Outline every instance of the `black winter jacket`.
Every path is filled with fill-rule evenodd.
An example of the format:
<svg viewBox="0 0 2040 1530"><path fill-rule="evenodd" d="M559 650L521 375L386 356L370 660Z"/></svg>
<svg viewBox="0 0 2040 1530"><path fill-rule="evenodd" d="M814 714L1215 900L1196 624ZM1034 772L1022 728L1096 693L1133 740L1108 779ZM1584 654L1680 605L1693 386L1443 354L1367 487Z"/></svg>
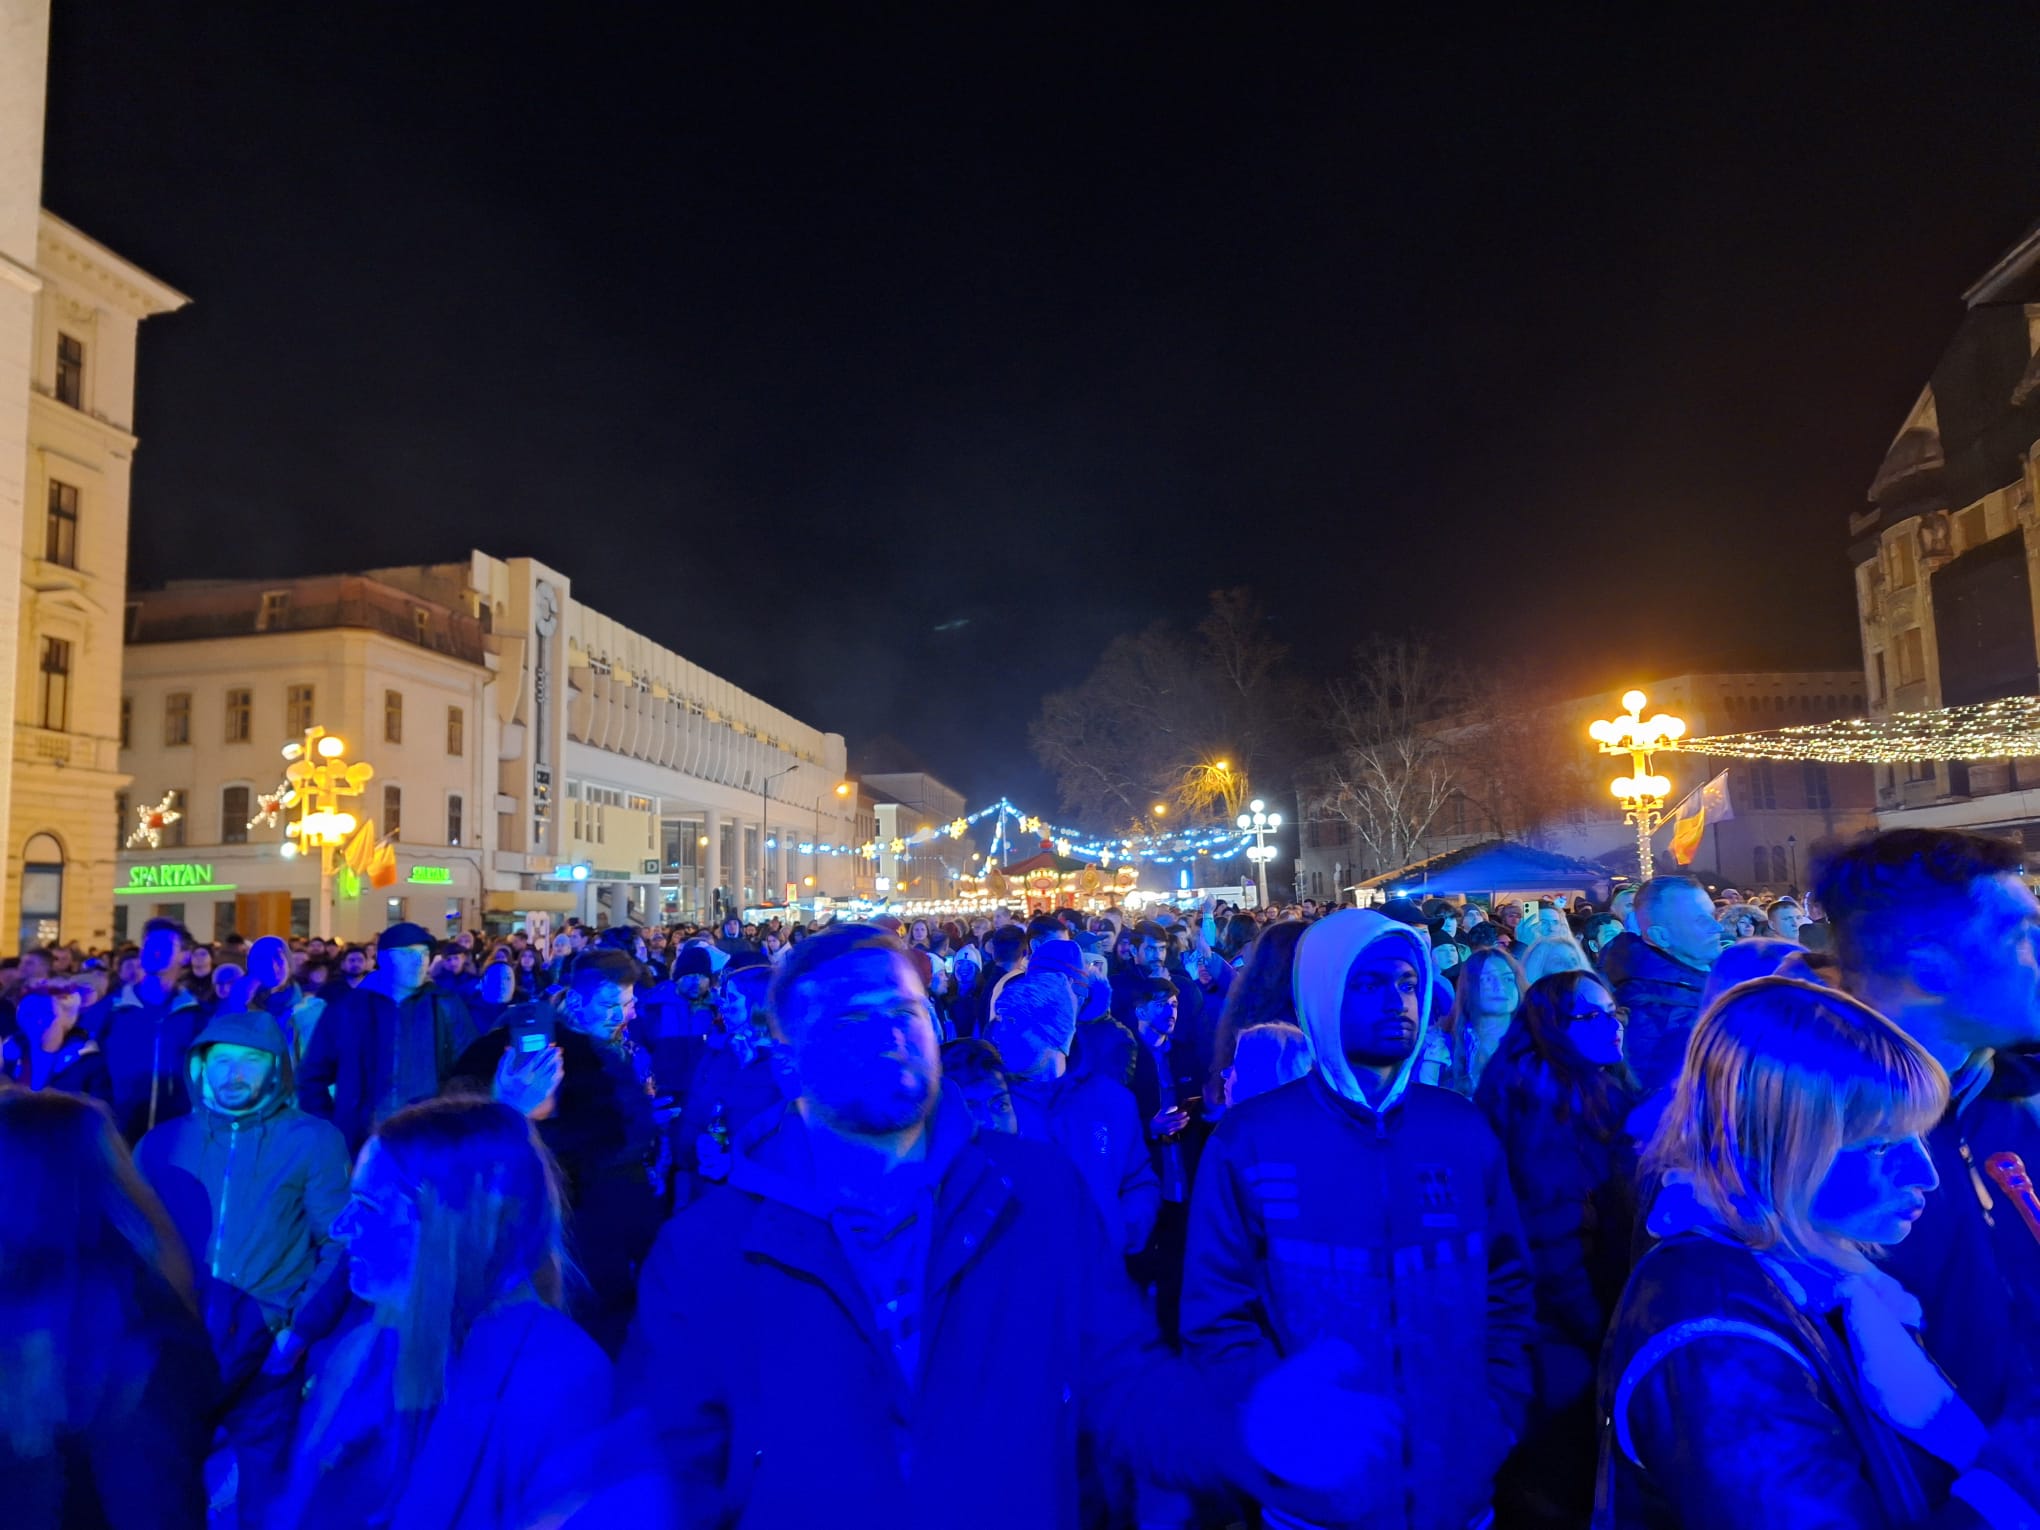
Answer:
<svg viewBox="0 0 2040 1530"><path fill-rule="evenodd" d="M1627 951L1625 976L1615 983L1616 998L1629 1014L1626 1043L1627 1058L1648 1093L1674 1080L1680 1071L1707 974L1683 964L1653 945L1641 943Z"/></svg>

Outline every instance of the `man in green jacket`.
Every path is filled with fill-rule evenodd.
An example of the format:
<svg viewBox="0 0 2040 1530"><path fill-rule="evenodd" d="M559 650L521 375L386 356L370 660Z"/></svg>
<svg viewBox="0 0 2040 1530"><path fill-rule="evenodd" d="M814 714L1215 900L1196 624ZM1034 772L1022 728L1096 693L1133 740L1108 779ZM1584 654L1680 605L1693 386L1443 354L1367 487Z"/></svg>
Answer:
<svg viewBox="0 0 2040 1530"><path fill-rule="evenodd" d="M294 1423L297 1386L289 1374L308 1344L331 1328L346 1304L345 1251L330 1229L349 1196L349 1163L344 1138L333 1124L305 1114L295 1105L289 1049L276 1019L265 1012L222 1011L196 1036L186 1065L193 1111L151 1129L137 1146L137 1167L162 1199L190 1252L206 1325L220 1365L227 1400L223 1421L238 1458L243 1523L253 1524L284 1461Z"/></svg>

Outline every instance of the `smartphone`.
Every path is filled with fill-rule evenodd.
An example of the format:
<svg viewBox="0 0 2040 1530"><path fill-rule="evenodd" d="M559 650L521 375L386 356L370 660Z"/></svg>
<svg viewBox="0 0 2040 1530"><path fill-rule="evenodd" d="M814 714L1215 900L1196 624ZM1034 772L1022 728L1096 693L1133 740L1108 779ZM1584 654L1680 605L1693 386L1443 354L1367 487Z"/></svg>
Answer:
<svg viewBox="0 0 2040 1530"><path fill-rule="evenodd" d="M531 1004L520 1007L508 1026L511 1050L521 1056L539 1052L552 1045L555 1039L555 1014L549 1004Z"/></svg>

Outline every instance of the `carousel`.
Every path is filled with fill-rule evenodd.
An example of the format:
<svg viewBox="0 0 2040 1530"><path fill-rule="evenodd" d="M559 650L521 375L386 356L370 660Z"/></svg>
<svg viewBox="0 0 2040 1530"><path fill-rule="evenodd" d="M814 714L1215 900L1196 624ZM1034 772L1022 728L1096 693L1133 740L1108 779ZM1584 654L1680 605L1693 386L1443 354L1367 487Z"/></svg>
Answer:
<svg viewBox="0 0 2040 1530"><path fill-rule="evenodd" d="M1116 907L1138 888L1138 869L1130 863L1111 870L1062 852L1054 843L1043 842L1035 853L989 870L982 878L965 878L966 884L988 902L1023 900L1029 914L1070 907L1092 913Z"/></svg>

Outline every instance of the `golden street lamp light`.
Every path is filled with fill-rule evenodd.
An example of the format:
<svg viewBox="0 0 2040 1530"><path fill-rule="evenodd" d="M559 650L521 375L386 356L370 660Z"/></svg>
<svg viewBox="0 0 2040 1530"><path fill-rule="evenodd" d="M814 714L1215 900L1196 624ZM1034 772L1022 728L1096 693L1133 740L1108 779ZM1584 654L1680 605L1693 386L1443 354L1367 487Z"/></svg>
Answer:
<svg viewBox="0 0 2040 1530"><path fill-rule="evenodd" d="M359 796L375 772L368 762L346 763L344 740L316 725L306 730L303 741L284 745L281 752L287 763L285 777L300 816L285 825L286 841L281 850L287 858L317 849L320 863L320 895L317 906L315 934L322 939L331 939L333 921L332 894L336 852L352 838L360 826L356 816L342 808L340 799Z"/></svg>
<svg viewBox="0 0 2040 1530"><path fill-rule="evenodd" d="M1654 874L1651 835L1663 820L1663 809L1673 787L1669 779L1652 770L1652 754L1683 737L1688 727L1682 719L1660 712L1644 720L1642 710L1648 700L1642 690L1630 690L1621 698L1626 711L1618 718L1593 722L1588 730L1603 754L1630 757L1631 774L1611 782L1611 792L1625 807L1625 820L1636 826L1640 877L1647 880Z"/></svg>

